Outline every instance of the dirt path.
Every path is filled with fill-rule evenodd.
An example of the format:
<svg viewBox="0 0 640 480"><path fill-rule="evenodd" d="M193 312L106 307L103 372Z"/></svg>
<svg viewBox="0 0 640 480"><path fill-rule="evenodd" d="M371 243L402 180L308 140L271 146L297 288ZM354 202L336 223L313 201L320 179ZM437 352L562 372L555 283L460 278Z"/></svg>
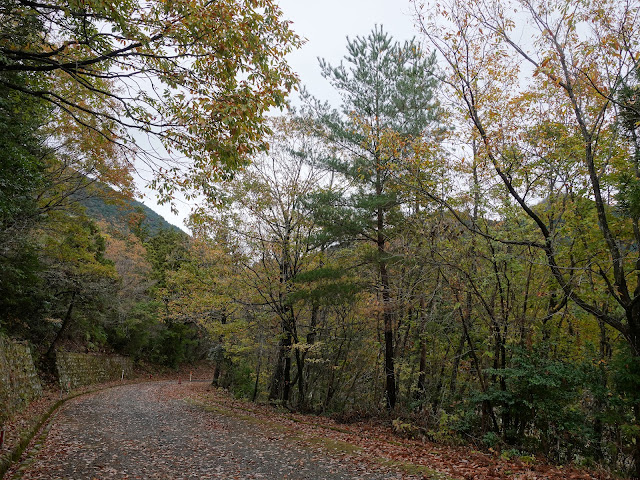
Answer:
<svg viewBox="0 0 640 480"><path fill-rule="evenodd" d="M208 411L185 400L194 384L178 385L174 382L159 382L117 387L70 400L54 417L47 430L18 466L7 472L5 479L21 478L26 479L215 479L374 479L415 478L383 467L361 462L343 452L331 455L325 445L318 445L291 434L289 430L279 430L276 425L259 424L218 411Z"/></svg>

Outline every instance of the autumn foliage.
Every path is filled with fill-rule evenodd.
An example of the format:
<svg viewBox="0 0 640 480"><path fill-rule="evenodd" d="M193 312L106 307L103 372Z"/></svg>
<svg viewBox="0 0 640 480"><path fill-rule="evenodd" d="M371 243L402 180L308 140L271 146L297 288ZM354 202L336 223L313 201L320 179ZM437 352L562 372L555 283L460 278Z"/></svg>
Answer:
<svg viewBox="0 0 640 480"><path fill-rule="evenodd" d="M17 36L0 35L0 142L8 154L0 198L1 270L1 329L54 350L61 345L126 353L141 361L173 366L197 360L210 362L212 383L242 397L290 410L328 415L345 424L376 418L404 439L394 449L386 436L363 443L363 449L390 449L402 461L419 454L452 475L484 478L528 478L591 478L584 468L628 476L640 473L640 148L638 4L605 0L551 2L531 0L473 2L452 0L432 5L413 4L421 41L396 42L377 25L369 35L347 41L345 60L337 66L321 61L320 70L342 97L342 105L327 105L305 92L299 111L267 120L268 108L282 106L297 80L285 62L285 54L301 43L272 1L179 2L150 2L141 10L129 2L44 3L10 2L1 7L2 29L22 32ZM138 220L97 225L73 201L99 179L117 187L116 197L133 193L134 157L147 163L160 196L169 201L178 190L201 197L189 221L190 236L173 230L149 233ZM456 447L465 444L478 450L464 466ZM368 435L360 423L344 435ZM25 114L11 113L22 103ZM573 465L569 468L529 465Z"/></svg>

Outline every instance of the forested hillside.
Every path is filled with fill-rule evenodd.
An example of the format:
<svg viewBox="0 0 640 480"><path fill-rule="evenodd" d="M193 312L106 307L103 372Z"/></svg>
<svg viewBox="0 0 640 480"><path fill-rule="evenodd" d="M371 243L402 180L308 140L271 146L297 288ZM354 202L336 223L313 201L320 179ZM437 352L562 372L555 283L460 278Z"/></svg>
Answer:
<svg viewBox="0 0 640 480"><path fill-rule="evenodd" d="M139 9L137 3L51 2L34 3L11 0L0 4L0 172L0 331L33 342L45 370L50 370L52 354L61 346L90 350L115 349L149 361L175 365L188 359L202 358L206 343L194 340L202 336L200 324L167 320L163 293L168 272L182 262L187 236L175 230L156 230L138 210L114 223L94 208L99 201L102 212L130 203L137 192L135 180L143 170L161 200L171 203L177 190L187 196L206 193L209 183L247 162L254 152L264 150L264 114L269 108L281 106L296 80L283 56L300 42L273 2L246 2L240 9L234 0L216 5L181 1L166 8L161 2L152 2ZM241 73L250 78L237 82L234 75ZM224 115L225 121L207 121ZM206 33L194 35L194 28ZM108 191L96 185L109 185ZM236 35L244 36L241 45Z"/></svg>
<svg viewBox="0 0 640 480"><path fill-rule="evenodd" d="M113 226L124 225L129 228L140 229L150 236L154 236L164 230L181 230L170 223L152 209L140 202L130 198L114 198L114 192L104 185L98 185L93 188L89 195L79 196L78 202L84 209L85 215L97 221L102 221Z"/></svg>
<svg viewBox="0 0 640 480"><path fill-rule="evenodd" d="M368 35L346 39L344 59L337 64L321 59L318 67L341 101L331 105L302 88L300 107L268 118L269 107L282 106L297 81L284 56L301 43L273 2L177 2L172 6L150 1L146 15L136 16L125 1L114 15L99 1L62 7L9 1L2 9L0 44L0 149L3 153L0 183L0 331L34 343L44 366L57 347L117 351L143 361L173 366L203 360L212 362L212 382L240 396L293 410L331 415L344 422L374 417L391 422L398 434L453 445L466 444L510 458L568 464L640 478L640 33L638 1L588 0L577 2L447 0L436 5L413 2L418 38L400 43L378 25ZM97 180L115 188L100 194L129 200L135 194L135 170L141 161L156 173L151 184L170 203L178 191L200 203L189 219L190 236L150 219L135 206L118 212L107 202L81 200ZM132 86L127 77L151 73L166 87L165 93L122 94ZM165 150L137 145L132 129L157 138ZM67 41L52 40L51 24L66 27ZM106 15L118 36L112 38L97 27ZM78 17L94 28L88 38Z"/></svg>

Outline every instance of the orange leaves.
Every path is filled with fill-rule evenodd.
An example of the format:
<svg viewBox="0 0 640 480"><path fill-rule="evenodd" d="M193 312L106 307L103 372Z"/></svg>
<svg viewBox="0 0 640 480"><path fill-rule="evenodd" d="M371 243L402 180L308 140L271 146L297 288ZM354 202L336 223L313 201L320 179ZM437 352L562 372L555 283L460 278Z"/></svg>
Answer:
<svg viewBox="0 0 640 480"><path fill-rule="evenodd" d="M547 66L551 60L551 59L552 58L548 57L541 62L538 68L539 69L541 69Z"/></svg>

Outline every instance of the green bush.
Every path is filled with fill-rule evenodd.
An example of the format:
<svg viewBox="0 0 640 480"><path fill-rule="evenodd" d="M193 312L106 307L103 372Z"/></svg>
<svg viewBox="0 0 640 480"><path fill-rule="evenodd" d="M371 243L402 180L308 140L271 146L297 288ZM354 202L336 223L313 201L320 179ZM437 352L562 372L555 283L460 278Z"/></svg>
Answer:
<svg viewBox="0 0 640 480"><path fill-rule="evenodd" d="M237 360L231 364L227 379L228 387L237 398L252 398L255 380L255 375L249 364L244 360Z"/></svg>
<svg viewBox="0 0 640 480"><path fill-rule="evenodd" d="M527 350L514 347L510 367L503 369L488 369L487 373L497 379L487 392L477 397L477 402L489 401L493 406L502 439L506 444L518 446L526 450L545 452L556 461L570 460L575 451L586 451L593 436L592 427L581 408L584 387L587 378L584 366L549 358L543 348Z"/></svg>
<svg viewBox="0 0 640 480"><path fill-rule="evenodd" d="M160 320L161 302L142 302L134 307L127 319L119 323L108 332L109 343L119 352L133 357L136 361L142 360L174 368L184 363L191 363L200 359L200 348L199 332L196 326L176 322L166 323Z"/></svg>

